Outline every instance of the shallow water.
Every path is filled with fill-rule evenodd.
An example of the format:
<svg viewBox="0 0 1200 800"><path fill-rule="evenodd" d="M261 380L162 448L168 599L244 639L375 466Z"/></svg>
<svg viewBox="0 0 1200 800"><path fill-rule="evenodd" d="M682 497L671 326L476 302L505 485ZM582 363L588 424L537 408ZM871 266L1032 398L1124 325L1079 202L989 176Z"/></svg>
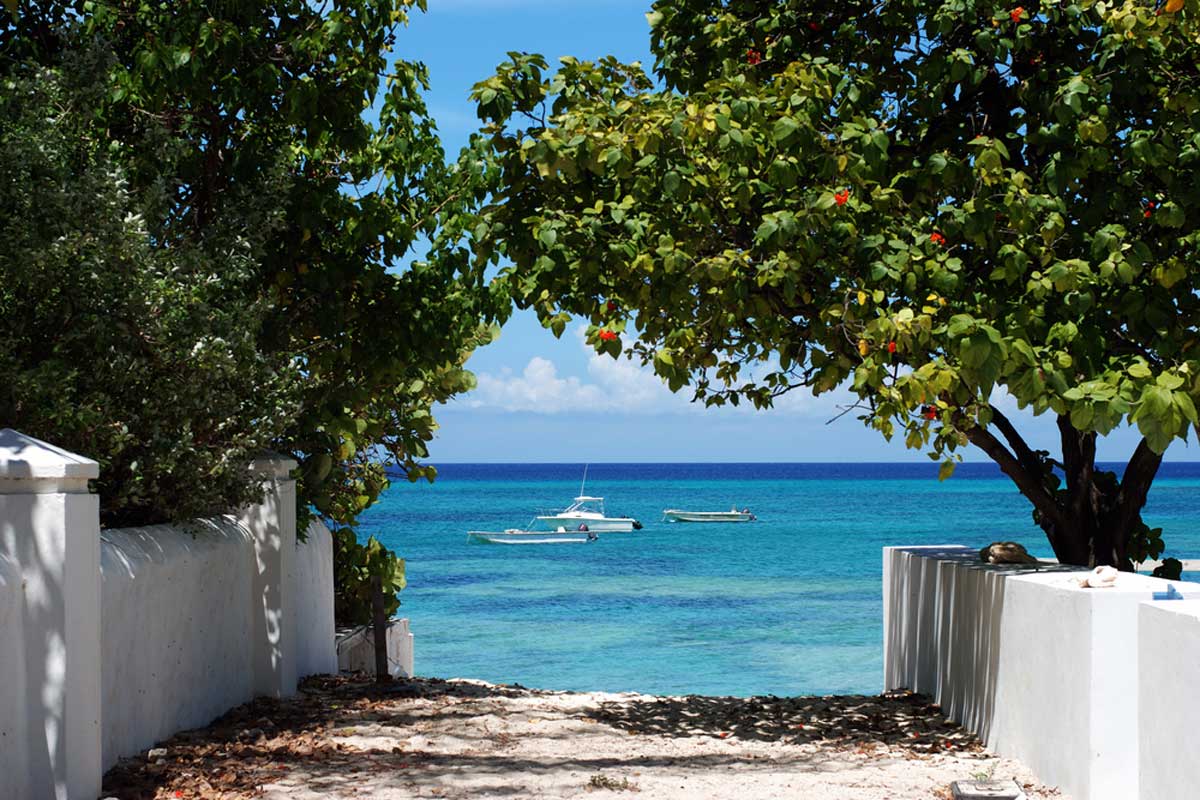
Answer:
<svg viewBox="0 0 1200 800"><path fill-rule="evenodd" d="M507 546L466 544L466 531L522 527L540 509L565 506L579 491L582 465L443 465L435 485L396 483L364 517L359 535L374 534L408 560L408 587L402 594L401 614L412 619L418 674L465 677L559 689L746 695L876 692L882 687L881 548L886 545L959 543L978 547L1001 538L1023 542L1035 555L1050 556L1044 537L1032 524L1028 504L992 465L962 465L953 479L939 484L934 464L594 464L588 470L587 493L606 496L608 514L636 516L646 528L630 534L604 534L593 544ZM1170 556L1200 559L1200 464L1165 464L1152 492L1145 519L1163 529ZM749 506L760 517L756 523L711 525L660 523L662 508L724 509Z"/></svg>

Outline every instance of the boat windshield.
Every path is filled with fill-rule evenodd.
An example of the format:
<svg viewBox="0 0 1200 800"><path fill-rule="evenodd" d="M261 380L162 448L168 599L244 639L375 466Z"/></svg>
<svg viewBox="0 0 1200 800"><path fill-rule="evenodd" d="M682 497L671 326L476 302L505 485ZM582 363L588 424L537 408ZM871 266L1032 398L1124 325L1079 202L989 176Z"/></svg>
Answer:
<svg viewBox="0 0 1200 800"><path fill-rule="evenodd" d="M604 501L602 497L584 496L575 497L573 504L568 507L563 513L572 513L577 512L598 514L604 516Z"/></svg>

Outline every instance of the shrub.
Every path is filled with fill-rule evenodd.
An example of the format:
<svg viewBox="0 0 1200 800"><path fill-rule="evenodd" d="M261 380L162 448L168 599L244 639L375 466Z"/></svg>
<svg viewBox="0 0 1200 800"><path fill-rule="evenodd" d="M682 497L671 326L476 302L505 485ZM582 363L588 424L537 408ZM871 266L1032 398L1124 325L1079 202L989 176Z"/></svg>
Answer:
<svg viewBox="0 0 1200 800"><path fill-rule="evenodd" d="M373 536L369 537L366 544L359 543L353 528L343 527L333 532L334 543L335 601L335 617L340 624L363 625L370 623L372 618L372 606L373 578L380 577L385 600L384 611L389 619L395 614L400 604L397 593L406 587L405 562L384 546Z"/></svg>

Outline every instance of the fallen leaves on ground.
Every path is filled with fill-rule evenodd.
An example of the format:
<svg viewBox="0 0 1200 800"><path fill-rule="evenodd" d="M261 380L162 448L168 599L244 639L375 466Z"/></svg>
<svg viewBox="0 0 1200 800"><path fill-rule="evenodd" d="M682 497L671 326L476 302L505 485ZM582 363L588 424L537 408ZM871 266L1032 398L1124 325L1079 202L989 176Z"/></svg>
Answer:
<svg viewBox="0 0 1200 800"><path fill-rule="evenodd" d="M519 687L426 678L379 684L361 676L325 676L305 680L298 695L286 700L260 699L234 709L203 729L183 732L158 746L167 750L123 760L105 776L104 795L127 800L240 800L262 796L262 789L295 771L298 775L418 770L429 766L429 754L398 746L370 749L352 748L335 740L372 725L419 734L431 715L454 715L456 706L499 698L533 697L549 694ZM637 735L670 737L701 736L732 740L782 741L791 744L820 743L867 758L884 753L921 760L935 753L983 754L979 740L944 718L940 708L919 695L899 692L878 696L720 698L716 697L635 697L590 705L580 719ZM498 732L494 738L501 748L511 743L512 734ZM525 710L529 723L543 721ZM529 736L537 736L538 726L531 726ZM478 713L468 705L462 713ZM414 713L419 704L426 716Z"/></svg>

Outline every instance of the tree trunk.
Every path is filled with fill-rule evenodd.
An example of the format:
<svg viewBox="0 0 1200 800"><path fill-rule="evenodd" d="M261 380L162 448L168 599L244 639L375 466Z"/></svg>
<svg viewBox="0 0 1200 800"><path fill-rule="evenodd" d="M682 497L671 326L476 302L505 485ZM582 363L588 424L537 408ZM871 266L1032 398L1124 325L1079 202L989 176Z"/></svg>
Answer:
<svg viewBox="0 0 1200 800"><path fill-rule="evenodd" d="M1130 537L1141 528L1141 512L1163 455L1152 451L1143 438L1120 477L1114 473L1097 471L1095 461L1096 433L1076 430L1066 416L1059 416L1058 424L1062 446L1062 461L1054 461L1043 451L1032 451L1006 417L993 408L992 426L1005 438L1003 442L987 428L975 428L967 432L968 439L991 457L1034 506L1034 519L1046 534L1056 557L1061 563L1091 567L1106 565L1131 572L1134 568L1129 551ZM1057 478L1056 469L1062 473L1064 480Z"/></svg>

